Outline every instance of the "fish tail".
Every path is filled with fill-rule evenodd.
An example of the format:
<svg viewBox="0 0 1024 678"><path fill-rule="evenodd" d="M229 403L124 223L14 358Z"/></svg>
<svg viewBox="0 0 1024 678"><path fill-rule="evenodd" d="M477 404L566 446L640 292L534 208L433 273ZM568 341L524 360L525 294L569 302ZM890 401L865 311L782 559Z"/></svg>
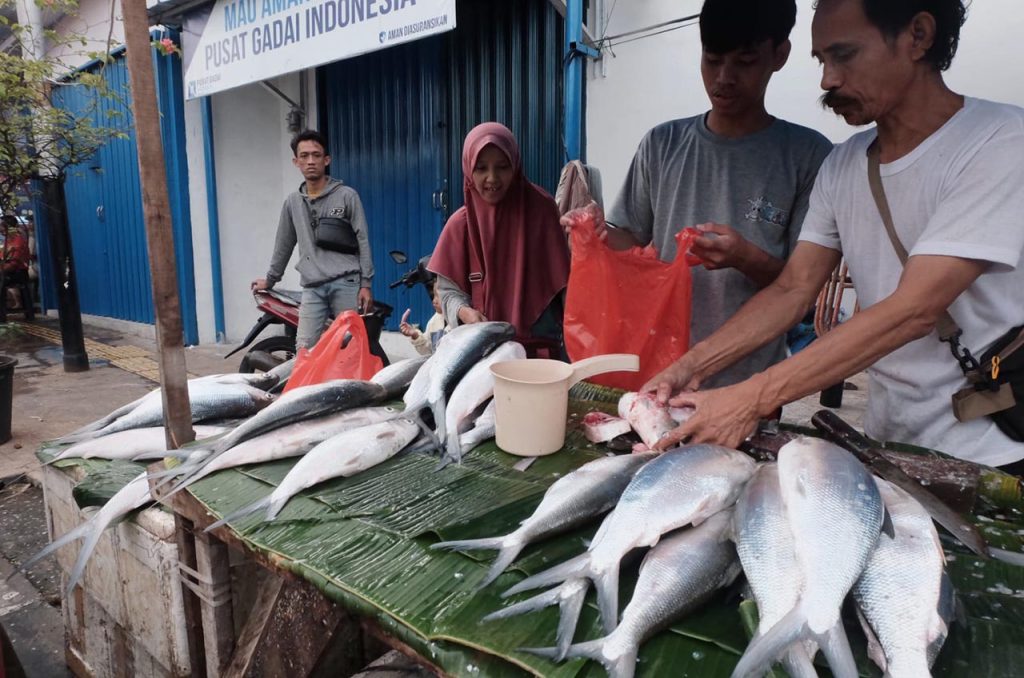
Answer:
<svg viewBox="0 0 1024 678"><path fill-rule="evenodd" d="M192 449L188 450L175 449L173 450L163 450L143 452L131 458L133 462L143 461L158 461L165 458L186 459L196 450Z"/></svg>
<svg viewBox="0 0 1024 678"><path fill-rule="evenodd" d="M205 528L204 532L209 532L230 522L257 512L264 508L269 506L271 498L269 494L267 497L252 503L225 516L218 521Z"/></svg>
<svg viewBox="0 0 1024 678"><path fill-rule="evenodd" d="M63 546L84 536L90 528L91 521L86 521L55 540L24 562L17 570L23 572L28 570L38 562L56 551Z"/></svg>
<svg viewBox="0 0 1024 678"><path fill-rule="evenodd" d="M466 540L444 541L433 544L430 548L436 550L440 549L457 551L476 550L498 550L502 548L504 537L489 538Z"/></svg>
<svg viewBox="0 0 1024 678"><path fill-rule="evenodd" d="M573 658L586 658L601 663L606 669L610 678L632 678L635 672L637 650L633 649L616 658L610 658L605 656L602 651L608 638L603 638L595 640L588 641L570 646L565 656ZM555 648L519 648L523 652L559 661L559 650Z"/></svg>
<svg viewBox="0 0 1024 678"><path fill-rule="evenodd" d="M91 528L80 548L76 561L68 578L66 592L66 598L70 599L73 592L74 588L80 580L84 573L86 565L99 540L100 536L106 528L106 524L93 524L94 521L91 520L86 523Z"/></svg>
<svg viewBox="0 0 1024 678"><path fill-rule="evenodd" d="M812 659L803 644L797 643L791 646L782 660L782 664L790 678L818 678L817 672L813 665Z"/></svg>
<svg viewBox="0 0 1024 678"><path fill-rule="evenodd" d="M41 463L42 466L47 466L52 464L63 459L70 457L72 455L68 454L67 448L50 459Z"/></svg>
<svg viewBox="0 0 1024 678"><path fill-rule="evenodd" d="M534 611L559 603L560 599L560 589L557 588L537 595L489 614L482 618L481 622L487 622L507 618Z"/></svg>
<svg viewBox="0 0 1024 678"><path fill-rule="evenodd" d="M507 569L518 556L525 544L517 541L498 546L499 550L484 579L478 587L482 588L490 584L495 580Z"/></svg>
<svg viewBox="0 0 1024 678"><path fill-rule="evenodd" d="M849 644L848 638L841 620L840 620L824 633L816 636L822 651L827 659L834 678L857 678L859 672Z"/></svg>
<svg viewBox="0 0 1024 678"><path fill-rule="evenodd" d="M503 593L501 597L507 597L523 591L529 590L562 583L571 578L589 577L588 573L590 565L590 553L586 552L578 556L523 580Z"/></svg>
<svg viewBox="0 0 1024 678"><path fill-rule="evenodd" d="M285 495L283 494L279 496L276 490L268 499L265 521L271 521L275 520L279 513L294 495L290 494Z"/></svg>
<svg viewBox="0 0 1024 678"><path fill-rule="evenodd" d="M461 464L462 458L462 448L459 435L451 434L445 442L446 449L445 454L446 459L453 463Z"/></svg>
<svg viewBox="0 0 1024 678"><path fill-rule="evenodd" d="M618 600L619 578L619 568L617 563L606 572L600 574L593 580L597 591L598 605L605 633L610 634L618 624Z"/></svg>
<svg viewBox="0 0 1024 678"><path fill-rule="evenodd" d="M560 598L559 602L560 616L556 634L556 646L559 661L565 659L573 640L578 622L589 586L587 580L579 579L564 583L560 590Z"/></svg>
<svg viewBox="0 0 1024 678"><path fill-rule="evenodd" d="M761 676L780 655L792 644L808 634L806 615L798 604L765 633L754 637L732 673L732 678L745 678L749 676Z"/></svg>

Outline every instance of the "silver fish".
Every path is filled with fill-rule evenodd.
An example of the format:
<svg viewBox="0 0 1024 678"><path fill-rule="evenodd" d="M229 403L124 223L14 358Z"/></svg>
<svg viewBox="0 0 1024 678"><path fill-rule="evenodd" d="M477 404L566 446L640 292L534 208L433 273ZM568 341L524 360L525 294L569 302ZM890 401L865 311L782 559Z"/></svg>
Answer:
<svg viewBox="0 0 1024 678"><path fill-rule="evenodd" d="M143 454L166 450L166 430L161 426L126 430L74 444L60 451L60 453L46 463L49 464L67 458L95 458L132 460ZM225 426L195 425L194 430L197 441L222 434L229 428Z"/></svg>
<svg viewBox="0 0 1024 678"><path fill-rule="evenodd" d="M461 378L480 360L497 346L512 339L514 335L514 329L511 324L503 322L483 322L460 326L451 330L439 343L431 361L430 379L426 397L427 403L432 411L438 441L443 445L446 441L446 405L447 399Z"/></svg>
<svg viewBox="0 0 1024 678"><path fill-rule="evenodd" d="M384 368L371 377L370 381L384 387L388 399L397 398L405 392L428 358L427 355L398 361Z"/></svg>
<svg viewBox="0 0 1024 678"><path fill-rule="evenodd" d="M534 588L582 578L590 579L597 589L599 608L606 633L612 633L618 621L619 568L622 558L633 549L656 545L663 534L690 524L698 525L709 517L732 505L757 466L749 456L735 450L713 445L695 445L669 450L646 464L636 473L614 509L603 522L588 550L583 556L528 578L506 591L505 596Z"/></svg>
<svg viewBox="0 0 1024 678"><path fill-rule="evenodd" d="M698 607L717 591L730 585L741 571L733 544L729 541L731 513L727 508L694 528L677 531L663 538L644 558L632 599L624 611L622 621L612 633L602 638L574 645L568 649L567 656L590 658L603 664L611 678L632 678L635 672L637 656L641 644L658 632ZM528 649L524 651L558 659L558 650L553 649Z"/></svg>
<svg viewBox="0 0 1024 678"><path fill-rule="evenodd" d="M25 571L32 567L35 563L58 550L62 546L78 539L84 539L76 560L67 582L66 597L70 598L75 586L81 578L87 562L99 539L105 529L133 511L152 501L145 471L123 487L101 508L85 522L55 540L24 563L19 569Z"/></svg>
<svg viewBox="0 0 1024 678"><path fill-rule="evenodd" d="M348 431L332 437L319 444L301 458L269 496L235 512L208 527L207 531L231 521L266 508L266 520L273 520L292 497L299 492L327 480L339 477L349 477L386 461L412 443L419 433L419 425L409 419L395 419Z"/></svg>
<svg viewBox="0 0 1024 678"><path fill-rule="evenodd" d="M526 358L526 350L520 343L510 341L502 344L474 365L459 381L447 403L445 412L446 420L445 429L454 434L447 436L445 455L447 462L461 463L463 448L459 436L453 433L462 431L464 422L484 403L494 396L494 377L490 370L491 365L497 362Z"/></svg>
<svg viewBox="0 0 1024 678"><path fill-rule="evenodd" d="M241 424L217 442L211 451L217 455L243 441L283 426L335 412L379 403L386 397L385 389L380 385L360 380L337 379L317 384L299 387L282 395L273 404Z"/></svg>
<svg viewBox="0 0 1024 678"><path fill-rule="evenodd" d="M188 387L192 422L217 419L223 419L249 415L270 405L274 397L260 389L243 384L225 384L210 380L190 380ZM138 405L101 428L78 436L68 436L63 439L68 442L95 438L124 430L159 426L163 424L163 408L162 397L159 391L155 391L142 398Z"/></svg>
<svg viewBox="0 0 1024 678"><path fill-rule="evenodd" d="M932 520L927 510L905 491L877 477L877 485L891 517L895 534L894 538L882 535L864 570L852 591L866 625L867 636L878 643L869 643L869 655L887 676L894 678L917 678L930 675L930 669L943 645L954 613L955 599L952 585L945 571L945 556Z"/></svg>
<svg viewBox="0 0 1024 678"><path fill-rule="evenodd" d="M199 480L219 470L303 455L324 440L344 432L388 420L396 411L389 407L368 407L334 413L315 419L294 423L244 441L212 459L201 455L167 471L152 473L151 478L180 476L166 496L170 496Z"/></svg>
<svg viewBox="0 0 1024 678"><path fill-rule="evenodd" d="M768 631L752 640L733 673L734 677L760 675L793 643L811 638L818 640L836 678L854 678L858 673L840 618L840 610L844 599L862 572L878 540L885 518L884 504L872 476L854 456L837 446L820 439L800 437L782 446L778 456L778 471L783 500L794 541L799 574L803 582L803 589L795 606Z"/></svg>
<svg viewBox="0 0 1024 678"><path fill-rule="evenodd" d="M521 523L520 527L507 535L491 538L442 542L432 545L433 549L469 550L495 549L499 551L487 575L479 587L484 587L493 581L511 564L526 545L563 532L583 524L612 509L638 469L653 458L654 454L644 454L604 457L590 462L559 479L549 487L535 511Z"/></svg>
<svg viewBox="0 0 1024 678"><path fill-rule="evenodd" d="M773 463L760 466L738 499L734 512L734 530L737 552L757 606L759 618L759 633L763 634L795 606L802 588L802 579L799 575L793 538L782 497L777 465ZM812 678L818 676L811 662L817 646L811 641L810 647L799 644L790 647L782 662L791 678Z"/></svg>

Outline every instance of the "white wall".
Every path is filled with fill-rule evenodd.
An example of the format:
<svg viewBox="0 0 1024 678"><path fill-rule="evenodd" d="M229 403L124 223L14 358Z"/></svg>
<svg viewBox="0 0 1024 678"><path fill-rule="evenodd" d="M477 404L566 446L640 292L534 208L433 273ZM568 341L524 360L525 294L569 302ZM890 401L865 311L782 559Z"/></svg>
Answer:
<svg viewBox="0 0 1024 678"><path fill-rule="evenodd" d="M124 43L124 33L120 0L82 0L75 15L62 17L52 28L59 36L78 36L86 38L86 45L79 42L61 42L49 45L48 56L58 60L70 70L87 63L91 58L90 53L102 53L108 50L108 43L111 49ZM111 29L111 17L113 17L113 25Z"/></svg>
<svg viewBox="0 0 1024 678"><path fill-rule="evenodd" d="M616 196L640 139L648 129L661 122L704 112L709 106L699 74L700 43L698 26L694 25L613 48L615 55L605 55L604 64L594 64L588 69L587 132L587 161L602 170L606 202ZM986 0L972 3L956 61L947 74L947 82L959 93L1024 105L1024 80L1018 76L1024 59L1024 43L1019 37L1024 31L1024 14L1020 10L1020 0ZM820 69L810 56L812 0L798 0L798 22L792 35L793 53L786 67L771 80L766 103L771 114L816 129L837 142L847 138L855 130L818 106ZM643 2L616 2L605 35L615 35L699 12L703 0L644 0ZM613 3L605 0L604 11L611 9Z"/></svg>
<svg viewBox="0 0 1024 678"><path fill-rule="evenodd" d="M258 83L214 95L212 99L222 277L226 334L229 341L240 340L259 317L249 287L251 281L265 274L270 260L279 214L286 194L296 189L303 178L291 163L290 137L285 118L291 106ZM211 265L201 104L197 99L186 103L186 129L198 323L201 344L216 341L213 305L213 278ZM299 74L291 74L270 81L294 101L299 101ZM312 72L307 72L307 125L315 128L315 95ZM291 269L294 254L280 287L298 289L298 274Z"/></svg>

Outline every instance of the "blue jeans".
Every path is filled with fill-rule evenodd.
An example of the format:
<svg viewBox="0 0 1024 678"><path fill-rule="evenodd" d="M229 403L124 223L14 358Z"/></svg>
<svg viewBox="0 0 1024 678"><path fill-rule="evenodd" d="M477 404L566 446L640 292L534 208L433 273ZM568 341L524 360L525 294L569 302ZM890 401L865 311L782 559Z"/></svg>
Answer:
<svg viewBox="0 0 1024 678"><path fill-rule="evenodd" d="M347 310L357 308L360 285L360 274L353 273L315 287L303 288L296 339L296 349L313 347L324 330L328 320Z"/></svg>

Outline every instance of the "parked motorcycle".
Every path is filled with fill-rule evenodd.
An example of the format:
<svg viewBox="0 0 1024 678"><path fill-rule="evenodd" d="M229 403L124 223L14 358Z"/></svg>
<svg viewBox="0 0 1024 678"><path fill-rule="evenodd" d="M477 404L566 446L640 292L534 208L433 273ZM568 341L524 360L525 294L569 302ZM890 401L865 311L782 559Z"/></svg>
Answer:
<svg viewBox="0 0 1024 678"><path fill-rule="evenodd" d="M238 367L238 372L249 373L259 370L267 371L293 357L296 352L295 340L298 325L301 291L287 290L274 288L252 291L257 308L263 313L241 343L224 358L230 357L246 348L268 327L275 325L284 325L284 334L265 338L257 342L245 353ZM371 311L362 315L370 345L370 352L380 358L385 366L389 364L387 356L381 347L379 341L384 324L394 311L388 304L375 300Z"/></svg>

